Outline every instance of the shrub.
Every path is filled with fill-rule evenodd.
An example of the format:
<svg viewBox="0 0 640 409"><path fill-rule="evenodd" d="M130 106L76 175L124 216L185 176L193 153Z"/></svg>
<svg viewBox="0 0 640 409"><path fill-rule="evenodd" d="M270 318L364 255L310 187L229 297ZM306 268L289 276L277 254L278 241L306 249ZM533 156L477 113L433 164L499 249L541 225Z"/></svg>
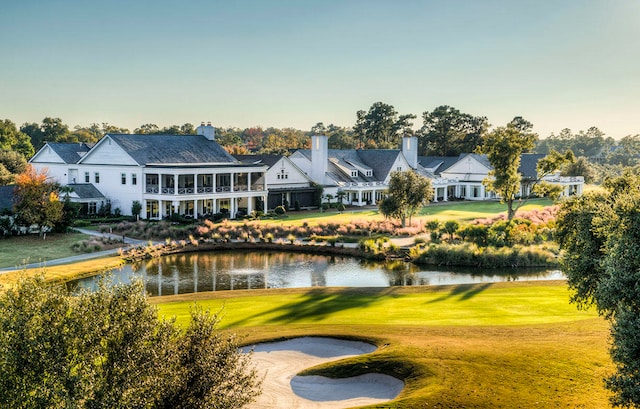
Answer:
<svg viewBox="0 0 640 409"><path fill-rule="evenodd" d="M286 212L286 210L284 206L277 206L274 210L275 214L279 216L281 216L285 214Z"/></svg>

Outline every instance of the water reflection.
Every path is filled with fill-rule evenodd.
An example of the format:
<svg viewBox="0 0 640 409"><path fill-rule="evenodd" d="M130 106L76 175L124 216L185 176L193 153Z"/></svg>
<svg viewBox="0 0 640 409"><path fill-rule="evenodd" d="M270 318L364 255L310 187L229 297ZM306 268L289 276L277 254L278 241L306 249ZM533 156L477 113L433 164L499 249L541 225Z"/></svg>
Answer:
<svg viewBox="0 0 640 409"><path fill-rule="evenodd" d="M147 293L152 296L190 293L195 292L266 288L335 287L373 287L462 284L491 282L563 279L562 272L551 270L520 270L440 269L426 268L402 261L374 262L363 261L347 257L324 256L294 253L242 252L202 252L171 255L132 264L113 272L114 280L120 282L130 282L134 276L143 279ZM80 287L94 287L98 276L77 281Z"/></svg>

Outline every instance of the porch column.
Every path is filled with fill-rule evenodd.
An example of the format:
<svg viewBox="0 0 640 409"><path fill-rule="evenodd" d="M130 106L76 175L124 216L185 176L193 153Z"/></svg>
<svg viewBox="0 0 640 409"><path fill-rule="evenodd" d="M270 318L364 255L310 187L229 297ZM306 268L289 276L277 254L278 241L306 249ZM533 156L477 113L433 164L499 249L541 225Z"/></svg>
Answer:
<svg viewBox="0 0 640 409"><path fill-rule="evenodd" d="M247 200L247 214L250 216L253 210L253 201L256 199L253 197L248 197Z"/></svg>
<svg viewBox="0 0 640 409"><path fill-rule="evenodd" d="M174 213L178 213L179 215L179 204L180 204L178 200L174 200L172 203L173 211Z"/></svg>
<svg viewBox="0 0 640 409"><path fill-rule="evenodd" d="M268 206L267 200L267 196L265 195L266 196L262 196L263 204L263 213L266 214L267 212L267 204Z"/></svg>
<svg viewBox="0 0 640 409"><path fill-rule="evenodd" d="M438 202L438 189L437 187L435 188L434 189L433 202L436 203Z"/></svg>
<svg viewBox="0 0 640 409"><path fill-rule="evenodd" d="M358 206L362 206L362 192L360 189L358 192Z"/></svg>
<svg viewBox="0 0 640 409"><path fill-rule="evenodd" d="M198 210L198 200L196 199L197 200L193 200L193 215L194 219L198 218L199 211Z"/></svg>
<svg viewBox="0 0 640 409"><path fill-rule="evenodd" d="M179 178L177 174L175 174L173 175L174 183L174 195L178 195L178 182Z"/></svg>
<svg viewBox="0 0 640 409"><path fill-rule="evenodd" d="M251 172L248 172L247 177L247 191L251 191L251 183L252 185L251 176Z"/></svg>
<svg viewBox="0 0 640 409"><path fill-rule="evenodd" d="M212 193L216 194L216 184L217 174L213 173L215 174L212 174ZM215 211L215 208L214 209Z"/></svg>
<svg viewBox="0 0 640 409"><path fill-rule="evenodd" d="M194 194L197 194L198 192L198 174L195 174L193 175L194 179L194 184L193 188L194 190Z"/></svg>
<svg viewBox="0 0 640 409"><path fill-rule="evenodd" d="M445 185L443 188L443 201L448 201L448 187Z"/></svg>
<svg viewBox="0 0 640 409"><path fill-rule="evenodd" d="M219 212L217 206L217 200L216 198L212 198L212 208L211 210L213 214L214 214Z"/></svg>
<svg viewBox="0 0 640 409"><path fill-rule="evenodd" d="M230 173L230 191L232 192L236 191L234 189L234 179L235 175L234 173Z"/></svg>
<svg viewBox="0 0 640 409"><path fill-rule="evenodd" d="M236 198L234 197L233 196L230 200L230 210L229 208L230 214L230 218L233 219L235 218L237 210L236 211L237 207ZM233 186L233 181L232 184Z"/></svg>

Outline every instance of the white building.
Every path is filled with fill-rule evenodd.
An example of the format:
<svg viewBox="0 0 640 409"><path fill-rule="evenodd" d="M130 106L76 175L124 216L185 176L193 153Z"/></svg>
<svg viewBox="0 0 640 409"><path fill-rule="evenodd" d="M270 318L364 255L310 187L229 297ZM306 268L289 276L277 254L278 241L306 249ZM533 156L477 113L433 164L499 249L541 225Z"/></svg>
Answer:
<svg viewBox="0 0 640 409"><path fill-rule="evenodd" d="M417 137L404 137L402 150L394 149L373 149L369 150L355 149L328 149L328 138L323 135L313 135L312 140L312 148L308 150L301 149L296 151L290 156L290 160L294 163L316 183L323 186L325 194L330 194L335 197L339 192L344 192L347 204L358 206L375 204L385 195L392 172L397 171L415 171L424 176L431 178L434 186L442 185L442 179L425 169L418 163L417 148Z"/></svg>
<svg viewBox="0 0 640 409"><path fill-rule="evenodd" d="M176 213L193 217L216 213L228 213L232 218L256 210L266 211L267 197L266 165L241 163L226 152L215 140L214 126L202 124L198 129L198 135L151 135L107 134L96 145L47 143L31 158L30 163L38 170L47 169L48 175L62 185L91 185L104 196L104 201L109 201L112 209L118 208L125 215L131 214L131 208L135 200L142 204L142 217L157 219ZM97 203L84 201L90 209L95 208Z"/></svg>
<svg viewBox="0 0 640 409"><path fill-rule="evenodd" d="M317 207L320 202L319 190L310 178L293 162L288 157L281 155L259 155L232 155L239 161L256 165L266 165L268 168L266 175L268 190L267 208L271 210L278 206L284 206L288 209L294 209L298 207L301 209L307 209Z"/></svg>
<svg viewBox="0 0 640 409"><path fill-rule="evenodd" d="M402 149L372 150L362 150L350 149L344 150L328 149L327 136L312 136L312 150L296 150L289 158L315 182L324 187L325 192L335 196L340 191L346 193L347 203L358 206L377 203L384 195L393 171L405 171L412 170L430 179L434 191L431 200L435 202L453 199L474 200L489 200L498 198L495 193L487 190L482 182L493 168L485 155L475 154L462 154L457 157L418 157L417 152L418 146L416 137L403 137ZM532 186L538 179L536 167L538 162L545 155L531 154L522 154L519 171L522 176L520 196L530 196ZM544 181L562 185L566 196L582 193L584 178L580 176L572 177L564 177L555 174L544 177Z"/></svg>

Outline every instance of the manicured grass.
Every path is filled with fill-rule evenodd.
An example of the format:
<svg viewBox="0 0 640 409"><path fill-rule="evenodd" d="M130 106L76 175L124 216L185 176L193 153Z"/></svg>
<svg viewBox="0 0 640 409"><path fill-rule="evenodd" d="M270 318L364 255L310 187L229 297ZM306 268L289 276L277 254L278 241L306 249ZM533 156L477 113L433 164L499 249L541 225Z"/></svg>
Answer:
<svg viewBox="0 0 640 409"><path fill-rule="evenodd" d="M26 264L40 262L75 255L71 247L74 243L90 238L89 236L81 233L68 233L64 234L48 234L45 240L37 235L15 236L0 240L0 267L19 267Z"/></svg>
<svg viewBox="0 0 640 409"><path fill-rule="evenodd" d="M0 285L5 286L9 286L17 282L23 274L29 275L42 274L46 281L62 281L64 282L79 278L96 274L104 271L113 269L123 265L123 261L119 256L115 255L82 261L64 265L48 266L41 268L24 269L18 268L16 270L0 274Z"/></svg>
<svg viewBox="0 0 640 409"><path fill-rule="evenodd" d="M465 221L482 218L494 217L501 213L506 213L506 205L496 201L484 201L480 202L455 202L444 204L444 203L423 207L419 215L419 219L428 220L436 219L443 221L452 220ZM523 212L544 207L553 205L553 201L546 199L530 199L517 212Z"/></svg>
<svg viewBox="0 0 640 409"><path fill-rule="evenodd" d="M219 292L153 298L163 316L176 316L179 323L185 324L194 301L214 311L222 310L222 327L242 335L246 344L305 335L332 336L371 341L380 347L375 353L322 366L305 372L341 377L370 372L387 373L405 380L406 388L395 401L378 407L405 408L427 407L442 408L608 408L608 395L601 380L614 369L608 357L608 326L594 311L579 311L567 302L569 295L565 282L518 282L440 287L414 287L379 289L304 289Z"/></svg>
<svg viewBox="0 0 640 409"><path fill-rule="evenodd" d="M443 221L451 220L466 221L481 218L493 217L506 212L506 206L498 201L467 202L441 202L423 207L411 220L416 221L438 220ZM322 223L347 223L353 220L384 220L383 216L375 209L360 210L356 207L349 207L346 212L340 213L333 209L324 212L314 211L290 212L280 219L264 219L263 223L298 226L305 222L312 225ZM546 199L531 199L518 210L527 211L552 205L553 201Z"/></svg>

